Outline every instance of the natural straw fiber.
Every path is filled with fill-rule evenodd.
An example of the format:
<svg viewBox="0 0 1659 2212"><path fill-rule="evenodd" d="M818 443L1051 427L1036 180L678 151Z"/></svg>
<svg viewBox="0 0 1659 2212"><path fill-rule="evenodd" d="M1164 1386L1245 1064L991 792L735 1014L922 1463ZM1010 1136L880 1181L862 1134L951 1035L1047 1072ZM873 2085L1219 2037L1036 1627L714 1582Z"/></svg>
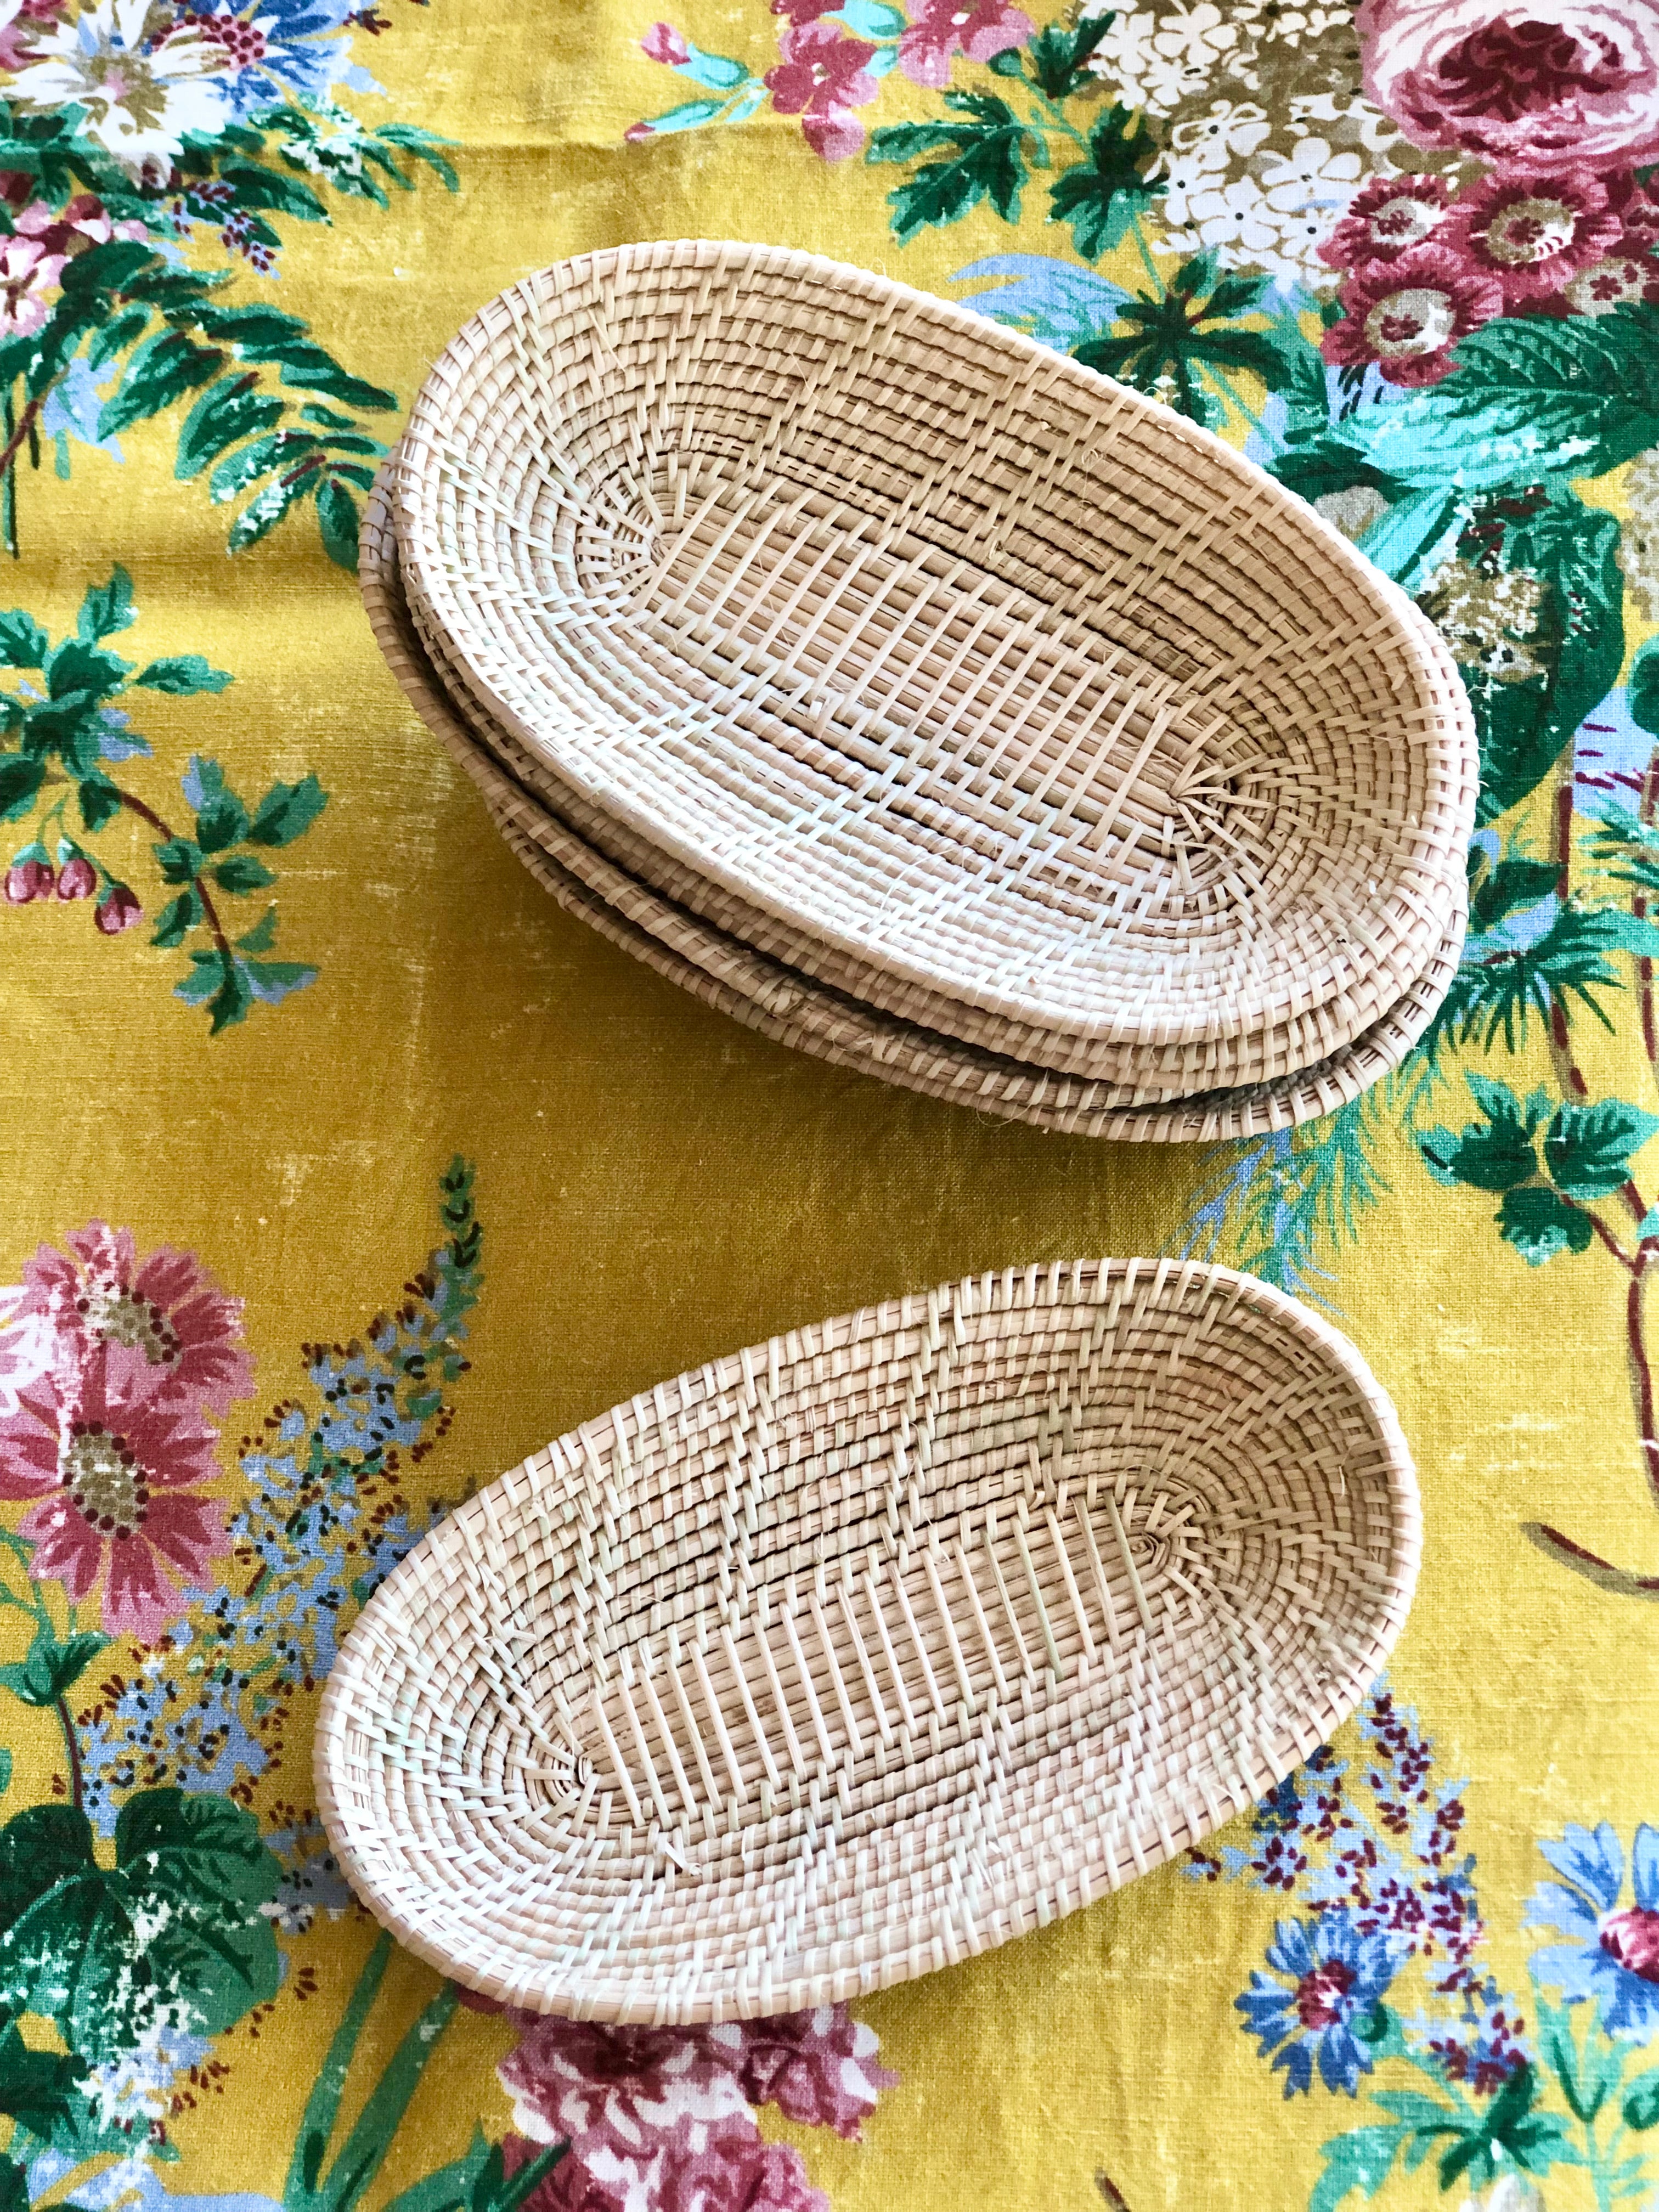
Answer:
<svg viewBox="0 0 1659 2212"><path fill-rule="evenodd" d="M868 969L842 958L672 860L565 785L473 697L444 640L417 622L405 599L406 612L424 662L472 741L520 787L592 850L692 921L803 977L810 987L929 1036L941 1036L972 1054L991 1049L950 1036L957 1010L933 994L906 988L907 1015L889 1014L857 995L860 984L872 981ZM1298 1079L1310 1025L1303 1020L1254 1033L1244 1048L1236 1038L1162 1045L1080 1042L1015 1024L997 1022L995 1060L1093 1086L1121 1104L1170 1104L1194 1096L1194 1087L1239 1089L1231 1079L1243 1063L1255 1070L1249 1089ZM1443 887L1447 928L1431 961L1431 972L1449 981L1443 948L1455 933L1460 939L1467 908L1466 879L1462 877ZM1351 1044L1336 1048L1333 1060L1363 1049L1377 1023ZM1418 975L1401 993L1401 999L1423 999L1425 975Z"/></svg>
<svg viewBox="0 0 1659 2212"><path fill-rule="evenodd" d="M1431 1021L1457 969L1467 903L1460 900L1451 928L1426 971L1383 1019L1322 1065L1264 1085L1212 1092L1139 1109L1120 1087L1026 1067L873 1011L772 960L661 897L597 852L514 781L475 739L428 661L406 612L383 477L368 495L360 544L360 583L371 627L389 666L427 726L475 785L508 846L559 903L623 949L708 1005L778 1042L908 1089L1057 1132L1127 1140L1206 1141L1258 1135L1334 1111L1397 1066Z"/></svg>
<svg viewBox="0 0 1659 2212"><path fill-rule="evenodd" d="M1158 1075L1188 1088L1310 1064L1358 1035L1419 975L1445 933L1474 798L1473 732L1455 669L1415 609L1304 506L1208 434L1018 335L888 281L779 249L688 243L613 250L547 270L494 301L447 349L416 406L395 477L394 508L412 612L483 708L574 793L688 874L693 890L658 884L726 927L696 894L738 899L783 933L733 933L881 1008L1039 1064L1135 1081L1123 1050L1166 1052ZM1276 1065L1255 1056L1255 1040L1290 1030ZM1211 1046L1182 1075L1166 1056Z"/></svg>
<svg viewBox="0 0 1659 2212"><path fill-rule="evenodd" d="M1421 1538L1413 1470L1392 1408L1352 1346L1318 1315L1248 1276L1195 1264L1130 1260L990 1274L793 1333L676 1378L583 1425L461 1505L407 1558L363 1609L326 1687L317 1741L318 1798L337 1861L370 1910L412 1950L471 1989L507 2003L608 2021L688 2024L805 2008L871 1991L988 1948L1080 1906L1198 1841L1310 1754L1353 1708L1384 1662L1408 1607Z"/></svg>

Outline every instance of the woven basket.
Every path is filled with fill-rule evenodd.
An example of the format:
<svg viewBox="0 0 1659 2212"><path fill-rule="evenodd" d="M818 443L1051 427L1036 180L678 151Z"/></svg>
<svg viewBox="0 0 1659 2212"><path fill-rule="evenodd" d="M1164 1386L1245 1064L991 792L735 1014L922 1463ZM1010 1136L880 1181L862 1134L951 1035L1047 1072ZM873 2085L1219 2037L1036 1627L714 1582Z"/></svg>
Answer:
<svg viewBox="0 0 1659 2212"><path fill-rule="evenodd" d="M773 919L784 940L733 932L881 1008L1022 1059L1124 1081L1146 1078L1124 1055L1192 1046L1201 1056L1158 1073L1184 1089L1310 1064L1354 1037L1411 986L1445 933L1472 813L1475 760L1467 704L1450 660L1414 609L1302 504L1206 433L1009 331L884 280L777 249L689 244L621 249L550 270L490 303L439 362L407 431L393 498L412 610L483 707L568 788L704 888ZM1289 1031L1278 1063L1253 1058L1253 1040Z"/></svg>
<svg viewBox="0 0 1659 2212"><path fill-rule="evenodd" d="M1301 1077L1310 1036L1331 1035L1332 1010L1255 1034L1243 1045L1235 1038L1158 1046L1079 1042L1004 1021L994 1025L999 1045L968 1043L951 1034L955 1007L916 988L904 992L908 1014L890 1013L858 995L860 986L878 982L867 968L848 962L681 866L562 783L511 732L493 720L472 696L444 640L420 624L405 602L406 616L424 662L475 747L593 852L692 921L803 978L811 988L866 1009L878 1018L945 1042L953 1048L1091 1087L1124 1102L1175 1103L1194 1095L1194 1087L1259 1090ZM1444 975L1444 946L1455 933L1460 941L1468 904L1462 879L1445 886L1446 925L1427 971L1413 977L1401 1000L1425 999L1425 985ZM1373 1023L1358 1039L1335 1048L1318 1066L1364 1051L1380 1023ZM1243 1064L1255 1071L1248 1086L1234 1080ZM1392 1026L1394 1008L1378 1022Z"/></svg>
<svg viewBox="0 0 1659 2212"><path fill-rule="evenodd" d="M1206 1141L1259 1135L1334 1111L1397 1066L1431 1021L1457 969L1467 903L1460 901L1450 932L1430 967L1389 1014L1327 1063L1272 1082L1137 1107L1122 1088L1026 1067L873 1011L762 955L656 894L597 852L515 781L474 738L425 653L406 611L383 479L369 493L361 538L359 577L369 622L385 659L422 720L476 787L508 846L561 905L668 980L773 1040L914 1091L1060 1133L1144 1141Z"/></svg>
<svg viewBox="0 0 1659 2212"><path fill-rule="evenodd" d="M1202 1838L1309 1755L1353 1708L1385 1660L1410 1601L1421 1533L1412 1463L1391 1407L1351 1343L1295 1300L1227 1269L1131 1260L992 1274L807 1328L682 1376L584 1425L461 1505L394 1571L349 1635L324 1697L317 1743L318 1798L337 1861L372 1911L416 1953L471 1989L507 2003L606 2021L685 2024L807 2008L876 1990L992 1947L1099 1897Z"/></svg>

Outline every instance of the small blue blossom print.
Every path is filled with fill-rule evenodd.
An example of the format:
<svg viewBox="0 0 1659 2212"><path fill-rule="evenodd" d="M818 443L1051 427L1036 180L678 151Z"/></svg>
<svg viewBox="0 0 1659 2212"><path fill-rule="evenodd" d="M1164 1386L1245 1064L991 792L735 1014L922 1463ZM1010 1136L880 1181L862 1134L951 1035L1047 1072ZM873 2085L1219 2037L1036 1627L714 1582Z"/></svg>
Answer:
<svg viewBox="0 0 1659 2212"><path fill-rule="evenodd" d="M1570 1939L1534 1954L1532 1971L1540 1983L1559 1989L1568 2005L1594 2000L1604 2030L1610 2036L1645 2042L1659 2032L1659 1832L1644 1822L1637 1827L1631 1853L1632 1903L1622 1903L1626 1856L1612 1824L1603 1820L1595 1831L1569 1825L1560 1842L1540 1842L1540 1851L1561 1880L1540 1884L1528 1904L1524 1925L1553 1929Z"/></svg>
<svg viewBox="0 0 1659 2212"><path fill-rule="evenodd" d="M1361 2074L1371 2071L1372 2058L1362 2038L1376 2017L1377 2007L1393 1980L1400 1958L1397 1946L1382 1934L1362 1934L1349 1914L1328 1911L1315 1922L1279 1921L1266 1962L1288 1982L1255 1971L1249 1990L1236 1999L1236 2007L1245 2017L1245 2032L1259 2039L1262 2057L1274 2052L1273 2068L1285 2071L1285 2097L1310 2091L1316 2060L1325 2087L1354 2096Z"/></svg>

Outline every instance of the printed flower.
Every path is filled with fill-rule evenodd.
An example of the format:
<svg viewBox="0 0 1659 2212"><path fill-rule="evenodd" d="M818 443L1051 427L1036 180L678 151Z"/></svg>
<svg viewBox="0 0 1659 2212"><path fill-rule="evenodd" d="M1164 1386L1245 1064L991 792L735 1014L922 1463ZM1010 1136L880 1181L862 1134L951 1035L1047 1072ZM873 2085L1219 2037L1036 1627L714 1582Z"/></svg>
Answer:
<svg viewBox="0 0 1659 2212"><path fill-rule="evenodd" d="M982 63L1009 48L1021 46L1031 37L1034 27L1027 15L998 0L969 0L967 6L952 0L912 0L910 26L899 39L898 52L901 70L915 82L940 89L951 82L951 56L959 52L975 63Z"/></svg>
<svg viewBox="0 0 1659 2212"><path fill-rule="evenodd" d="M258 107L299 95L321 101L347 70L348 40L337 35L352 19L349 0L255 0L255 5L234 8L231 0L217 0L217 5L183 9L179 20L183 34L197 36L216 57L211 65L222 75L232 113L240 119Z"/></svg>
<svg viewBox="0 0 1659 2212"><path fill-rule="evenodd" d="M21 1287L0 1293L0 1302L9 1302L9 1316L0 1328L0 1418L9 1418L17 1413L22 1395L52 1368L57 1348L55 1334L41 1316L21 1311Z"/></svg>
<svg viewBox="0 0 1659 2212"><path fill-rule="evenodd" d="M1424 582L1418 601L1449 644L1457 665L1503 684L1522 684L1547 672L1529 647L1540 628L1547 592L1541 576L1528 569L1486 569L1454 558L1441 564Z"/></svg>
<svg viewBox="0 0 1659 2212"><path fill-rule="evenodd" d="M1376 363L1383 378L1400 386L1419 386L1437 381L1454 367L1456 342L1502 311L1504 292L1496 278L1431 240L1407 251L1391 263L1372 263L1358 270L1340 292L1346 317L1326 331L1321 344L1327 359L1338 363Z"/></svg>
<svg viewBox="0 0 1659 2212"><path fill-rule="evenodd" d="M1626 478L1626 514L1620 523L1618 561L1630 590L1648 622L1659 622L1659 447L1640 453L1631 465Z"/></svg>
<svg viewBox="0 0 1659 2212"><path fill-rule="evenodd" d="M63 14L64 0L0 0L0 70L12 73L23 68L33 57L34 43L43 27L57 22Z"/></svg>
<svg viewBox="0 0 1659 2212"><path fill-rule="evenodd" d="M643 2148L595 2153L597 2165L591 2166L571 2152L525 2202L525 2212L829 2212L828 2199L811 2185L798 2152L789 2146L764 2143L757 2131L748 2137L733 2131L712 2134L704 2149L690 2161L676 2160L660 2148L647 2157ZM541 2143L508 2134L502 2142L503 2167L509 2177L540 2152Z"/></svg>
<svg viewBox="0 0 1659 2212"><path fill-rule="evenodd" d="M514 2122L527 2141L508 2166L522 2164L536 2144L569 2139L573 2152L528 2201L529 2212L629 2212L636 2205L695 2212L825 2212L794 2152L781 2158L760 2138L751 2106L771 2102L793 2119L854 2136L880 2092L897 2078L875 2063L876 2037L839 2005L772 2019L701 2028L605 2027L514 2013L521 2041L499 2073L515 2105Z"/></svg>
<svg viewBox="0 0 1659 2212"><path fill-rule="evenodd" d="M1650 259L1615 255L1594 263L1583 269L1565 286L1563 296L1575 313L1593 316L1607 315L1619 307L1644 301L1659 302L1659 270Z"/></svg>
<svg viewBox="0 0 1659 2212"><path fill-rule="evenodd" d="M1552 171L1565 160L1595 169L1634 166L1659 158L1659 15L1647 0L1363 0L1357 20L1369 95L1422 147L1467 149L1514 171Z"/></svg>
<svg viewBox="0 0 1659 2212"><path fill-rule="evenodd" d="M1360 155L1352 149L1334 149L1323 137L1310 135L1298 141L1287 154L1274 153L1264 157L1261 170L1263 200L1279 226L1285 250L1305 263L1314 257L1336 221L1356 195L1364 172Z"/></svg>
<svg viewBox="0 0 1659 2212"><path fill-rule="evenodd" d="M12 81L11 96L30 108L55 111L73 103L83 109L87 132L134 173L162 161L170 165L186 133L216 137L228 119L222 76L228 65L225 49L191 27L175 30L153 49L149 46L149 0L99 0L95 7L46 31L33 51L35 58Z"/></svg>
<svg viewBox="0 0 1659 2212"><path fill-rule="evenodd" d="M873 2109L880 2091L896 2085L899 2076L874 2062L878 2042L874 2031L853 2018L843 2003L798 2013L716 2027L705 2031L708 2050L731 2063L744 2095L751 2105L775 2104L788 2118L805 2124L831 2127L845 2137L857 2138L863 2118Z"/></svg>
<svg viewBox="0 0 1659 2212"><path fill-rule="evenodd" d="M640 43L641 50L653 61L672 67L679 68L690 58L690 49L683 34L673 26L665 21L659 21L652 26Z"/></svg>
<svg viewBox="0 0 1659 2212"><path fill-rule="evenodd" d="M1538 1950L1530 1963L1539 1980L1560 1989L1568 2004L1595 1999L1607 2034L1646 2042L1659 2030L1659 1832L1645 1823L1637 1827L1631 1856L1632 1903L1623 1905L1624 1854L1615 1829L1605 1820L1593 1832L1577 1825L1568 1826L1560 1842L1540 1842L1538 1849L1561 1881L1540 1884L1528 1903L1523 1926L1552 1928L1571 1940Z"/></svg>
<svg viewBox="0 0 1659 2212"><path fill-rule="evenodd" d="M143 909L137 897L127 885L117 884L111 889L99 902L94 914L94 923L99 932L109 935L118 934L143 920Z"/></svg>
<svg viewBox="0 0 1659 2212"><path fill-rule="evenodd" d="M100 1345L112 1344L141 1355L159 1386L222 1415L252 1390L252 1364L241 1342L242 1300L227 1295L192 1255L163 1246L139 1261L131 1232L97 1222L66 1238L67 1253L43 1243L24 1269L24 1297L19 1312L40 1314L58 1334L65 1374L85 1363Z"/></svg>
<svg viewBox="0 0 1659 2212"><path fill-rule="evenodd" d="M1166 195L1169 248L1186 254L1213 249L1224 266L1256 265L1281 243L1282 228L1270 208L1261 183L1246 175L1225 183L1208 178L1184 196Z"/></svg>
<svg viewBox="0 0 1659 2212"><path fill-rule="evenodd" d="M14 861L8 871L5 881L5 895L9 902L21 904L51 896L54 881L53 870L43 858L29 857Z"/></svg>
<svg viewBox="0 0 1659 2212"><path fill-rule="evenodd" d="M1601 183L1587 171L1519 178L1496 176L1484 179L1460 198L1441 236L1445 243L1495 276L1502 287L1508 308L1549 295L1580 270L1604 258L1620 239L1622 225Z"/></svg>
<svg viewBox="0 0 1659 2212"><path fill-rule="evenodd" d="M515 2100L514 2125L534 2145L568 2140L571 2153L528 2201L536 2212L626 2212L647 2205L659 2212L829 2212L825 2199L811 2189L796 2153L780 2161L761 2138L750 2106L734 2075L695 2031L611 2030L554 2019L526 2019L520 2045L499 2069L502 2084Z"/></svg>
<svg viewBox="0 0 1659 2212"><path fill-rule="evenodd" d="M78 853L72 855L59 872L56 895L60 901L75 901L90 896L96 888L97 878L93 864L85 855Z"/></svg>
<svg viewBox="0 0 1659 2212"><path fill-rule="evenodd" d="M1334 1909L1313 1922L1280 1921L1266 1960L1289 1984L1254 1971L1249 1990L1234 2001L1244 2018L1244 2032L1258 2039L1263 2057L1274 2051L1273 2069L1286 2071L1285 2097L1310 2090L1316 2061L1325 2087L1355 2095L1359 2075L1372 2069L1370 2053L1357 2031L1374 2012L1393 1980L1398 1962L1396 1940L1381 1934L1362 1935L1347 1911Z"/></svg>
<svg viewBox="0 0 1659 2212"><path fill-rule="evenodd" d="M1424 242L1441 224L1450 204L1447 181L1439 176L1375 177L1350 200L1346 213L1318 250L1320 258L1334 269L1351 270L1375 261L1392 262L1406 251Z"/></svg>
<svg viewBox="0 0 1659 2212"><path fill-rule="evenodd" d="M20 1533L35 1545L30 1573L62 1581L71 1600L79 1603L105 1574L102 1615L105 1628L153 1642L177 1607L177 1590L165 1567L169 1564L191 1583L202 1582L210 1559L228 1550L220 1505L194 1494L191 1486L216 1479L216 1433L156 1380L143 1353L107 1340L99 1345L78 1373L58 1369L21 1393L17 1412L0 1423L0 1498L36 1499L20 1523Z"/></svg>
<svg viewBox="0 0 1659 2212"><path fill-rule="evenodd" d="M116 237L143 241L149 235L143 223L137 219L114 220L97 197L85 192L76 197L61 209L53 209L47 202L32 201L21 209L15 219L15 233L38 245L45 254L58 257L58 264L97 244L105 243Z"/></svg>
<svg viewBox="0 0 1659 2212"><path fill-rule="evenodd" d="M1170 148L1184 161L1206 171L1224 170L1232 159L1244 159L1255 153L1270 134L1271 125L1263 108L1254 103L1217 100L1201 115L1188 118L1172 126L1169 134Z"/></svg>
<svg viewBox="0 0 1659 2212"><path fill-rule="evenodd" d="M1114 87L1122 103L1159 115L1170 113L1182 101L1206 91L1213 77L1224 73L1241 43L1241 30L1228 11L1206 0L1200 4L1161 11L1148 8L1117 10L1109 29L1090 58L1089 67ZM1091 1L1082 11L1085 19L1105 11Z"/></svg>
<svg viewBox="0 0 1659 2212"><path fill-rule="evenodd" d="M47 295L56 290L63 264L63 255L46 252L40 244L27 238L14 236L4 240L0 251L0 334L9 337L30 336L44 325L49 313Z"/></svg>
<svg viewBox="0 0 1659 2212"><path fill-rule="evenodd" d="M878 94L878 80L864 72L876 49L872 44L842 36L837 26L822 21L793 24L780 37L781 64L767 74L764 80L777 112L801 115L803 133L814 151L828 161L844 160L858 151L864 141L864 128L848 111L869 104Z"/></svg>

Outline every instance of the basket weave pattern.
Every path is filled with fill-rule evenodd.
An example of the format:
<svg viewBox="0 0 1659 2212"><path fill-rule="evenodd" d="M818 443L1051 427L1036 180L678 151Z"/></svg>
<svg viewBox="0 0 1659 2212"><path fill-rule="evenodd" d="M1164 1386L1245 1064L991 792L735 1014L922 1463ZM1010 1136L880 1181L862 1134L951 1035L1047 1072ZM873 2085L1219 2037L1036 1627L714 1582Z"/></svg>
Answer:
<svg viewBox="0 0 1659 2212"><path fill-rule="evenodd" d="M360 582L370 623L385 659L426 726L473 783L510 849L558 902L635 957L711 1006L777 1042L932 1097L1064 1133L1141 1141L1204 1141L1251 1137L1335 1110L1398 1065L1431 1022L1457 968L1467 910L1466 896L1456 899L1451 927L1432 961L1382 1020L1324 1062L1275 1079L1142 1105L1146 1089L1051 1073L889 1017L757 951L751 945L667 899L591 845L483 744L429 658L405 605L384 476L368 495L360 547Z"/></svg>
<svg viewBox="0 0 1659 2212"><path fill-rule="evenodd" d="M778 249L683 244L619 249L549 270L493 301L447 350L415 410L394 477L394 508L411 610L452 692L532 763L538 793L607 856L708 921L880 1011L1027 1063L1176 1094L1293 1073L1351 1044L1419 981L1454 924L1475 781L1468 708L1450 660L1414 608L1304 507L1210 436L1012 332L878 278Z"/></svg>
<svg viewBox="0 0 1659 2212"><path fill-rule="evenodd" d="M993 1946L1103 1894L1206 1835L1324 1741L1365 1691L1405 1617L1420 1544L1414 1477L1392 1409L1351 1344L1296 1302L1229 1269L1132 1261L1007 1271L804 1329L677 1378L583 1425L459 1508L392 1574L352 1630L325 1695L318 1741L319 1798L339 1862L378 1916L414 1949L475 1990L514 2004L611 2021L693 2022L804 2008L883 1986Z"/></svg>

